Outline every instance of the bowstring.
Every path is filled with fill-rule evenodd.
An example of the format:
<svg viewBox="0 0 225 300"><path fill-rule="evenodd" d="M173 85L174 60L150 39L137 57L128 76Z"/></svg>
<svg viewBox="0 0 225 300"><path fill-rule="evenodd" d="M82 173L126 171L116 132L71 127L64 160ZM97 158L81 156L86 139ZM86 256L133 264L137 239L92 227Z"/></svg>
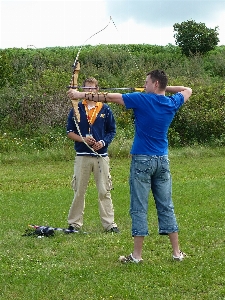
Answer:
<svg viewBox="0 0 225 300"><path fill-rule="evenodd" d="M113 23L112 17L111 19L111 15L110 17L110 21L109 22L105 27L93 34L84 41L82 45L81 45L79 49L73 65L73 67L75 67L78 61L79 56L82 49L86 44L88 40L89 40L93 37L99 33L103 31L108 27L112 20Z"/></svg>
<svg viewBox="0 0 225 300"><path fill-rule="evenodd" d="M114 21L110 15L110 19L107 25L106 26L90 36L91 37L88 37L80 47L74 61L73 67L75 68L77 64L79 57L81 51L88 41L93 37L106 29L109 25L112 22L114 26L118 33L119 33L119 31ZM96 154L97 157L100 157L106 160L102 155L97 152L89 145L86 142L82 136L80 130L79 126L76 120L76 118L74 118L74 121L79 134L86 145L92 152ZM140 71L140 70L137 63L132 54L128 46L125 43L125 46L137 70ZM117 159L121 151L124 146L126 140L125 133L124 136L124 137L118 152L116 155L115 160ZM110 169L112 169L115 164L115 161L114 164L112 164ZM121 128L123 129L124 134L125 132L125 128Z"/></svg>
<svg viewBox="0 0 225 300"><path fill-rule="evenodd" d="M124 134L123 135L124 137L118 152L115 157L114 163L111 166L111 170L114 167L115 163L115 162L117 159L122 149L123 148L126 141L125 130L124 126L122 129ZM128 46L125 44L126 49L130 56L137 70L140 71L140 70L137 63ZM115 28L118 33L119 34L120 34L118 29L114 21L110 15L110 22L111 20Z"/></svg>
<svg viewBox="0 0 225 300"><path fill-rule="evenodd" d="M137 63L132 54L128 46L125 44L125 46L131 58L134 63L134 64L138 71L140 71L140 70ZM110 18L114 26L118 33L119 34L120 34L118 29L113 19L112 18L111 16Z"/></svg>

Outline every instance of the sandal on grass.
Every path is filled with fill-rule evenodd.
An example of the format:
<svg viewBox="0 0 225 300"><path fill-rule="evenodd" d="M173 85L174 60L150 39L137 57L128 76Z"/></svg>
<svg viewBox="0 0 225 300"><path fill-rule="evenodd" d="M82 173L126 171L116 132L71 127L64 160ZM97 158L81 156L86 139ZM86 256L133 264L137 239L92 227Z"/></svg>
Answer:
<svg viewBox="0 0 225 300"><path fill-rule="evenodd" d="M133 257L132 252L130 255L126 256L121 256L119 257L119 261L122 263L131 263L129 262L134 263L142 263L143 261L142 257L141 259L137 259Z"/></svg>
<svg viewBox="0 0 225 300"><path fill-rule="evenodd" d="M184 252L180 251L180 255L178 256L174 256L173 254L172 258L173 256L173 260L177 261L181 261L187 256Z"/></svg>

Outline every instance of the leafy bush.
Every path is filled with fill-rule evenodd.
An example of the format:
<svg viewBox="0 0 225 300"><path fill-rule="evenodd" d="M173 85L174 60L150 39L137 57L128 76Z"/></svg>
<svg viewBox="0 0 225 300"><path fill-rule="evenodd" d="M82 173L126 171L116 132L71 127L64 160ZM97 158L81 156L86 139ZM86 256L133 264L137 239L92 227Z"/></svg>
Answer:
<svg viewBox="0 0 225 300"><path fill-rule="evenodd" d="M189 102L179 111L172 124L169 133L170 144L176 146L189 145L195 143L224 143L224 114L225 86L224 82L225 70L225 46L217 47L204 56L198 54L187 57L183 55L180 48L172 45L160 46L142 44L144 45L111 45L85 46L80 53L81 68L78 79L80 86L86 77L93 76L98 79L100 87L108 88L113 87L137 87L143 86L147 72L157 68L165 70L169 77L169 84L192 86L193 94ZM78 46L64 48L56 47L41 49L8 49L0 50L0 77L1 81L0 88L0 134L11 134L16 138L32 138L36 136L51 136L51 132L59 127L64 133L68 114L71 107L70 102L66 95L67 88L71 80L74 60L79 50ZM119 136L121 131L124 136L131 139L133 134L133 116L132 111L126 110L121 106L110 104L116 117Z"/></svg>
<svg viewBox="0 0 225 300"><path fill-rule="evenodd" d="M203 60L204 65L204 69L213 77L225 77L225 47L223 46L216 48L216 50L212 51L205 56Z"/></svg>
<svg viewBox="0 0 225 300"><path fill-rule="evenodd" d="M218 139L222 136L224 132L225 116L225 98L220 89L219 90L217 82L202 86L203 85L198 86L198 83L195 83L195 89L193 97L191 97L190 101L179 110L178 113L173 122L172 127L175 132L179 134L179 138L182 145L187 145L196 142L200 144L206 143L212 141L212 139Z"/></svg>

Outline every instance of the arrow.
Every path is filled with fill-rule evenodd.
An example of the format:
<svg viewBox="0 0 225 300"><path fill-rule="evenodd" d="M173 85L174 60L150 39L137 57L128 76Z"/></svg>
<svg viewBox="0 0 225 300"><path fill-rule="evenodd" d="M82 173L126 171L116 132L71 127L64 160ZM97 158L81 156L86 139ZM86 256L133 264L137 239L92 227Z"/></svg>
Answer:
<svg viewBox="0 0 225 300"><path fill-rule="evenodd" d="M140 92L144 92L145 89L142 87L133 88L131 87L114 87L110 88L99 88L99 90L127 90ZM96 89L98 88L89 87L85 86L87 87L79 86L68 86L68 88L75 89Z"/></svg>

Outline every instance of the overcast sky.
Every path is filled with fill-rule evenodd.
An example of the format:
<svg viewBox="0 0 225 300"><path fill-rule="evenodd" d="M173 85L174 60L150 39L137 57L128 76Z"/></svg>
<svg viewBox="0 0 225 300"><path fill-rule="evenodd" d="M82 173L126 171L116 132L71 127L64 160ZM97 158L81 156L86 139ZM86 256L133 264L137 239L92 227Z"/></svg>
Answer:
<svg viewBox="0 0 225 300"><path fill-rule="evenodd" d="M92 45L105 44L145 44L160 45L175 44L173 28L174 24L189 20L205 23L206 27L211 28L219 27L219 37L220 41L219 45L225 45L225 0L116 0L75 0L71 1L67 0L27 0L23 1L19 0L0 0L1 19L0 30L1 35L0 48L24 48L31 47L42 48L59 46L61 47L76 46L80 46L87 43ZM95 35L94 34L104 28L107 25L105 30ZM110 21L110 16L114 22Z"/></svg>

